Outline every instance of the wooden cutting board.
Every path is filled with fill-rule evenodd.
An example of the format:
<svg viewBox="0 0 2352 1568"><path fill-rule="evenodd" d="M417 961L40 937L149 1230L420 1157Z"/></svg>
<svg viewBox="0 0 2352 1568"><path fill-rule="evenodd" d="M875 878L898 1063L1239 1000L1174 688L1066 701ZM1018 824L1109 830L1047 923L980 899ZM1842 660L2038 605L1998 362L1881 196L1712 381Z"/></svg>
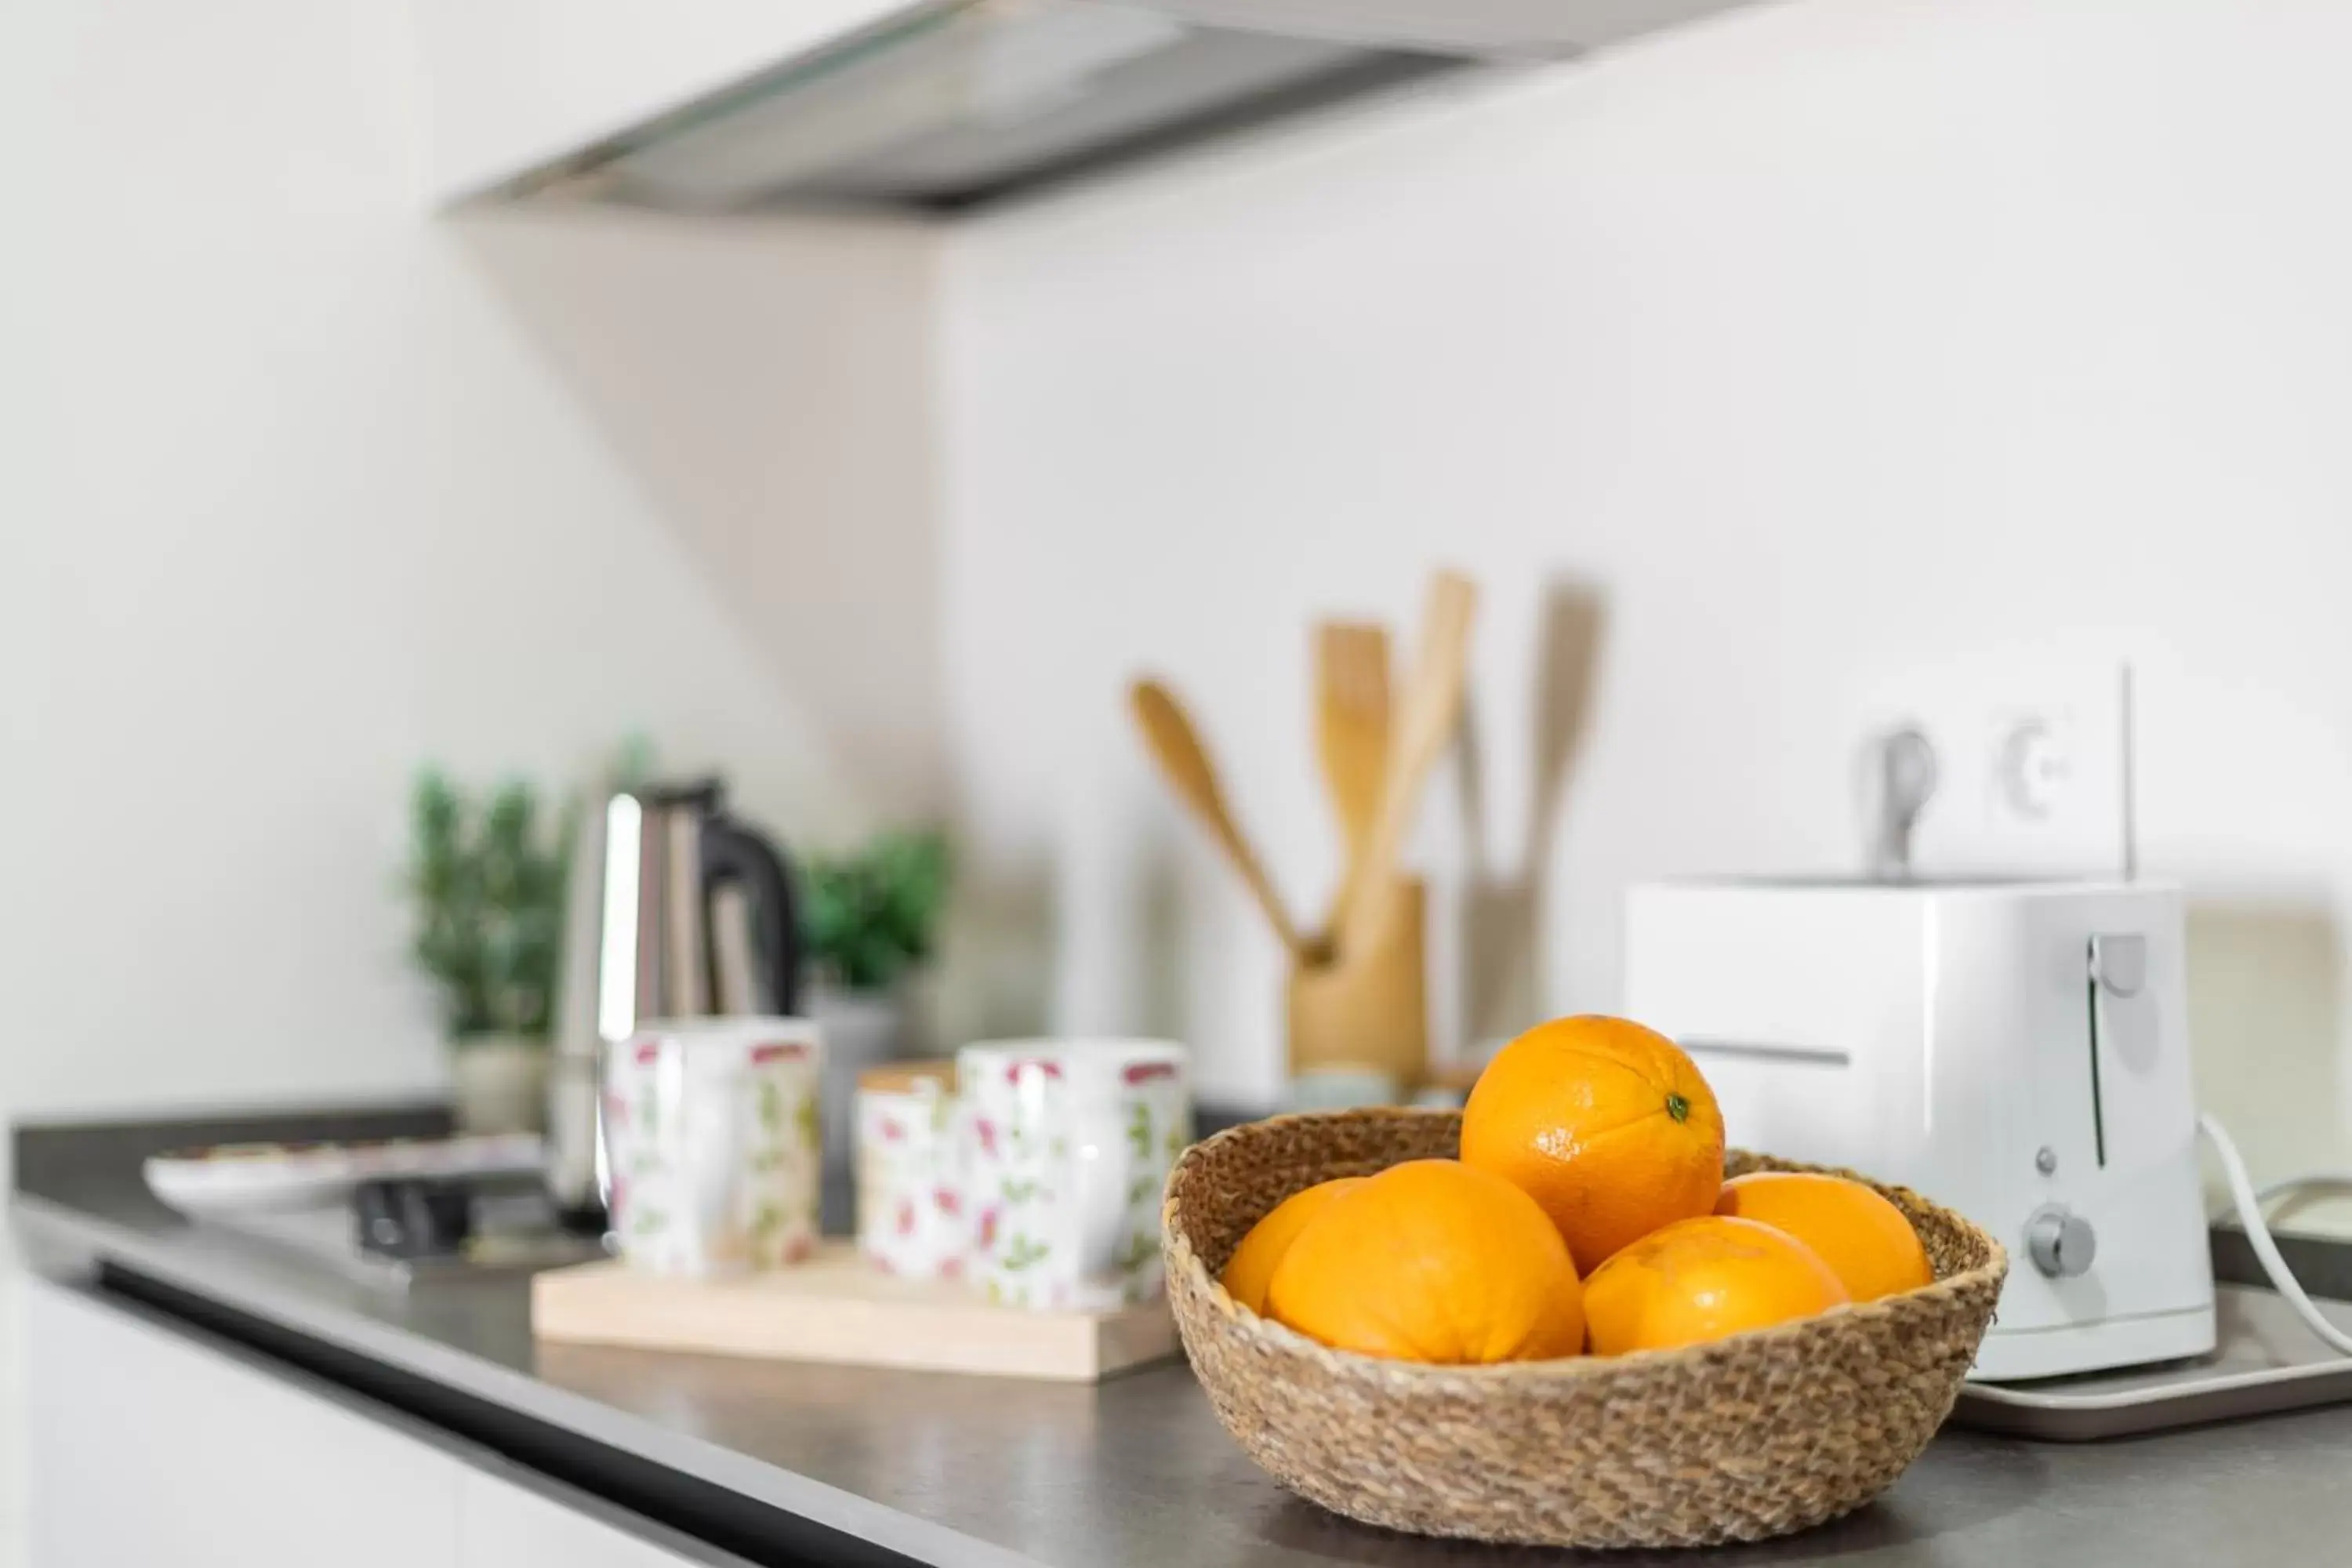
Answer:
<svg viewBox="0 0 2352 1568"><path fill-rule="evenodd" d="M1164 1299L1105 1313L1035 1311L991 1304L960 1283L898 1279L877 1271L847 1241L828 1241L806 1264L718 1282L655 1277L612 1260L541 1272L532 1279L533 1333L549 1340L681 1352L1080 1382L1094 1381L1179 1353L1180 1342Z"/></svg>

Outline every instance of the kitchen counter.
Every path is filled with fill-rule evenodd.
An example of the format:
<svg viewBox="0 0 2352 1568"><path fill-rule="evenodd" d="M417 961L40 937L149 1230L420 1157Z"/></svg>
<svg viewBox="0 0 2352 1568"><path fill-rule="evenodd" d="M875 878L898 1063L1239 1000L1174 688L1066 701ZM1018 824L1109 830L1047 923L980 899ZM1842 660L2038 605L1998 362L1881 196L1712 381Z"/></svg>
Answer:
<svg viewBox="0 0 2352 1568"><path fill-rule="evenodd" d="M1230 1442L1181 1362L1086 1387L536 1344L529 1332L527 1283L514 1276L421 1285L405 1295L378 1292L303 1260L184 1222L145 1193L132 1141L121 1131L73 1144L47 1131L19 1133L15 1223L29 1261L54 1279L108 1275L132 1293L208 1304L318 1352L320 1364L361 1368L515 1422L514 1445L545 1447L551 1436L673 1476L701 1497L741 1504L730 1519L739 1552L747 1531L810 1530L872 1559L966 1568L1369 1564L1392 1568L1549 1561L1553 1557L1399 1536L1349 1524L1280 1490ZM1949 1430L1883 1500L1854 1516L1795 1539L1709 1554L1718 1563L2168 1565L2339 1560L2352 1533L2352 1484L2343 1479L2352 1429L2352 1406L2092 1446L2046 1446Z"/></svg>

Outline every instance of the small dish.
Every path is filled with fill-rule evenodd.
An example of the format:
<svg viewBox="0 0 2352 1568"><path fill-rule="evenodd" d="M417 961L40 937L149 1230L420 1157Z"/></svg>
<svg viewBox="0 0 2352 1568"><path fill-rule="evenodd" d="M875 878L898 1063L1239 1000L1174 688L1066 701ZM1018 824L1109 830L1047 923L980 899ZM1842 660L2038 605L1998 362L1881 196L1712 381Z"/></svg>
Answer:
<svg viewBox="0 0 2352 1568"><path fill-rule="evenodd" d="M544 1169L544 1145L538 1133L514 1133L341 1142L223 1144L170 1152L145 1160L142 1173L150 1190L164 1204L192 1217L328 1208L345 1204L360 1181L395 1176L480 1178L530 1175Z"/></svg>

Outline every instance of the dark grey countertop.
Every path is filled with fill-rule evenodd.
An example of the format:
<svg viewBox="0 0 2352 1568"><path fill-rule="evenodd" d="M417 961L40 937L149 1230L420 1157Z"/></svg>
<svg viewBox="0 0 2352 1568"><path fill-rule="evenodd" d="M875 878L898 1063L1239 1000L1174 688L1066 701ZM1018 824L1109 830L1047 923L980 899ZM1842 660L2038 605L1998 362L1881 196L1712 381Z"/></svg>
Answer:
<svg viewBox="0 0 2352 1568"><path fill-rule="evenodd" d="M29 1258L46 1272L69 1276L104 1259L261 1320L453 1388L941 1568L1051 1568L1347 1564L1412 1568L1567 1561L1563 1555L1407 1538L1349 1524L1280 1490L1232 1444L1181 1362L1087 1387L534 1343L524 1282L512 1277L430 1284L403 1295L378 1292L300 1260L185 1223L146 1194L131 1157L65 1158L62 1144L28 1151L20 1132L16 1223ZM2095 1445L2050 1446L1949 1430L1884 1499L1856 1515L1801 1537L1706 1555L1727 1567L1759 1563L2165 1565L2342 1561L2352 1549L2352 1406ZM1613 1555L1607 1563L1696 1561L1689 1553Z"/></svg>

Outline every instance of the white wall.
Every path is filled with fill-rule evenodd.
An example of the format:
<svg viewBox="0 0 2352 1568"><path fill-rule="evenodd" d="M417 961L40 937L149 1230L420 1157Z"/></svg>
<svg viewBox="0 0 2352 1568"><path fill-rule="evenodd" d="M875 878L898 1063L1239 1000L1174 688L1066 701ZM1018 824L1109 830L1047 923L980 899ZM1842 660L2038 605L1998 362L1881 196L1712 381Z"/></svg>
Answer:
<svg viewBox="0 0 2352 1568"><path fill-rule="evenodd" d="M929 503L928 242L898 228L797 226L688 234L621 220L432 222L417 203L415 66L400 8L355 0L113 1L0 7L0 1117L429 1092L444 1075L427 997L404 968L404 918L394 893L410 771L429 757L478 778L513 768L555 782L640 727L677 763L725 764L750 814L793 835L843 833L934 786L937 689ZM854 616L817 590L836 563L860 598Z"/></svg>
<svg viewBox="0 0 2352 1568"><path fill-rule="evenodd" d="M1486 586L1475 689L1493 828L1477 862L1447 809L1433 811L1422 848L1447 881L1516 876L1528 823L1538 606L1557 584L1599 606L1599 676L1542 881L1547 915L1531 1009L1603 1007L1614 999L1620 889L1644 873L1852 864L1847 770L1857 683L1887 669L2007 643L2117 651L2141 665L2143 848L2197 894L2195 983L2206 1100L2254 1131L2265 1168L2343 1162L2343 904L2352 879L2352 209L2336 198L2352 110L2339 81L2352 14L2326 0L1795 0L1482 95L1473 103L1409 109L994 220L960 235L949 262L949 663L960 779L999 877L1043 879L1061 893L1058 1017L1076 1026L1172 1025L1202 1047L1212 1093L1270 1093L1278 1033L1276 952L1198 835L1175 821L1125 728L1117 687L1139 665L1160 668L1197 703L1284 886L1320 899L1337 856L1310 763L1305 623L1318 611L1411 612L1433 563L1460 563ZM1455 994L1442 1022L1454 1037L1510 1028L1519 1018Z"/></svg>
<svg viewBox="0 0 2352 1568"><path fill-rule="evenodd" d="M199 15L161 0L11 11L5 144L22 163L9 215L8 459L0 468L9 552L0 636L13 736L1 944L16 1043L0 1063L0 1105L13 1110L190 1100L282 1100L430 1087L441 1073L428 1013L400 960L405 921L393 891L410 770L428 757L479 777L510 767L558 780L641 725L678 762L724 761L751 813L787 831L841 831L874 808L858 738L839 733L837 672L787 622L825 607L807 584L848 563L876 649L913 643L881 680L906 729L935 729L929 643L926 243L911 231L836 226L684 232L621 219L429 221L409 179L417 123L405 36L384 6L245 0Z"/></svg>

